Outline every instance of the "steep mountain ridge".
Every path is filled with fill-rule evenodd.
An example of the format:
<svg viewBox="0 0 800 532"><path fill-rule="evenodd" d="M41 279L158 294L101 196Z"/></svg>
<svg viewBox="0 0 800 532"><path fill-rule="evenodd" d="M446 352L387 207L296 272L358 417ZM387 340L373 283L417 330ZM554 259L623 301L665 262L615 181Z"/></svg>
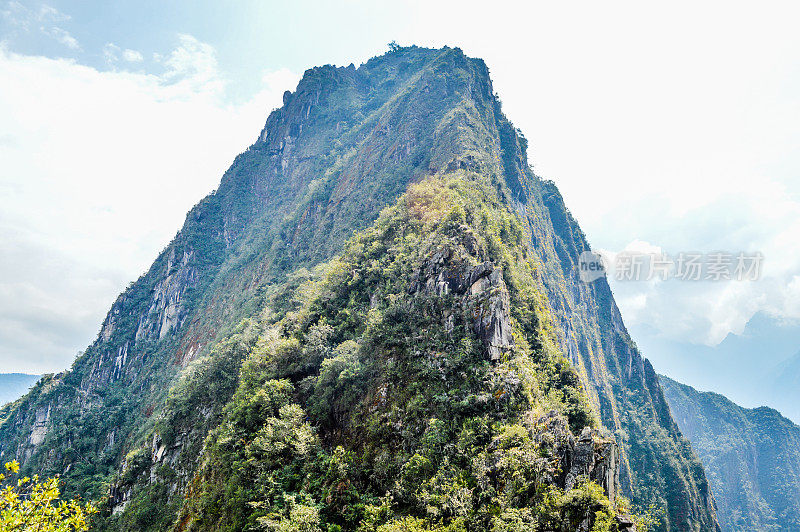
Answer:
<svg viewBox="0 0 800 532"><path fill-rule="evenodd" d="M664 508L663 530L712 530L715 526L713 502L701 467L672 420L653 371L629 339L605 279L586 285L577 278L577 257L589 245L552 183L539 180L527 164L525 139L503 115L484 63L455 49L429 50L410 46L371 60L358 68L324 66L307 71L295 92L284 94L284 107L271 113L257 142L236 158L216 191L191 210L183 228L146 274L116 300L96 340L69 372L44 379L21 403L0 410L0 456L19 456L27 470L62 474L70 491L94 497L102 494L117 470L162 462L163 457L195 456L184 462L186 475L193 474L206 432L222 421L224 406L236 389L239 366L258 340L231 336L243 318L253 318L266 309L281 284L302 283L303 271L333 257L355 230L367 228L383 207L394 202L409 184L426 176L461 171L482 175L504 204L519 216L535 258L558 344L572 362L603 422L620 444L622 489L642 508L651 503ZM203 404L182 400L176 391L187 384L176 376L190 372L220 376L213 390L190 391L213 401ZM182 432L164 421L194 420ZM113 500L130 501L129 494L113 492ZM168 485L172 491L187 487L179 482ZM220 357L220 352L233 350L236 356ZM143 441L152 452L141 454Z"/></svg>
<svg viewBox="0 0 800 532"><path fill-rule="evenodd" d="M289 292L288 304L269 303L261 322L244 324L257 330L258 342L248 350L236 392L205 444L205 457L181 511L181 530L239 530L262 526L297 527L300 508L328 526L350 530L367 528L372 511L381 512L374 527L392 527L411 519L423 529L487 529L515 525L562 530L612 523L617 493L618 446L601 433L576 373L557 349L546 303L534 278L535 263L527 260L524 232L515 217L500 207L478 175L447 174L426 179L414 186L372 226L349 241L340 258L321 266L319 273ZM129 468L128 482L119 489L136 492L136 482L167 484L181 457L145 472ZM119 518L126 528L141 528L148 504L133 497ZM202 382L186 383L186 387L203 388Z"/></svg>
<svg viewBox="0 0 800 532"><path fill-rule="evenodd" d="M717 501L720 524L725 531L792 531L800 529L800 432L800 428L775 410L765 407L750 409L739 406L720 394L699 391L663 376L659 376L672 412L682 431L691 442L704 465Z"/></svg>
<svg viewBox="0 0 800 532"><path fill-rule="evenodd" d="M428 171L405 156L390 160L387 138L378 122L402 124L405 138L431 138L433 125L455 99L441 72L453 68L447 61L455 55L418 49L356 68L338 69L328 66L309 70L292 95L285 95L286 105L271 114L264 129L273 133L237 157L216 190L188 213L185 225L148 271L116 300L103 324L98 338L67 373L47 378L0 428L0 454L18 456L27 463L34 454L46 457L51 449L68 447L66 441L85 443L76 453L92 455L88 469L111 475L116 468L128 433L142 424L133 418L152 415L163 401L171 379L181 367L204 352L258 306L262 287L304 264L312 265L330 256L356 228L367 226L386 202L398 196L412 178ZM31 461L30 468L63 474L72 456L51 457ZM48 441L30 441L26 433L37 421L51 427ZM414 93L412 109L400 108L396 101L405 92ZM381 160L386 164L379 175L364 174ZM62 411L62 418L51 424L48 412ZM105 489L100 481L91 491L97 495ZM419 106L426 103L425 113L434 117L420 117ZM104 425L107 418L114 419L113 430ZM46 453L37 451L40 444L49 447ZM373 154L378 160L372 162L364 153ZM342 143L343 134L348 133L349 143ZM396 67L405 60L407 68Z"/></svg>

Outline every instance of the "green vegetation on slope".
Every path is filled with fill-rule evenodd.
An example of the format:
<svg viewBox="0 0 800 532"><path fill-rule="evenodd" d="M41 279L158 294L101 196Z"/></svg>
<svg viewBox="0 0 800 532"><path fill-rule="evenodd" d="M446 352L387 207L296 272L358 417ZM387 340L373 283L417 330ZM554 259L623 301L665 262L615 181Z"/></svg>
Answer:
<svg viewBox="0 0 800 532"><path fill-rule="evenodd" d="M477 176L446 179L430 178L412 187L396 206L386 210L373 227L351 239L340 258L319 268L317 277L278 293L262 314L262 324L246 323L239 335L250 348L242 366L238 387L222 413L222 422L207 439L203 466L191 484L189 500L181 512L179 529L193 530L453 530L573 530L588 517L595 530L615 530L614 509L602 489L585 478L563 489L563 439L596 422L578 377L557 349L550 319L519 222L499 204ZM490 311L491 303L508 294L514 345L493 362L475 326L475 316ZM480 278L470 285L468 272L491 263L504 279L488 293L478 292ZM127 512L115 526L147 529L149 515ZM173 390L172 408L186 411L181 397L202 387L186 383ZM431 292L429 274L447 281Z"/></svg>
<svg viewBox="0 0 800 532"><path fill-rule="evenodd" d="M800 531L800 428L774 410L766 407L747 409L737 405L721 395L709 392L700 392L689 386L681 384L664 376L659 377L674 417L703 462L717 502L720 523L724 531Z"/></svg>
<svg viewBox="0 0 800 532"><path fill-rule="evenodd" d="M95 342L77 359L69 371L43 379L23 400L0 410L0 453L19 459L25 474L62 475L65 494L97 499L104 496L126 453L151 434L155 417L164 406L171 383L194 358L209 354L241 321L258 311L270 284L284 282L287 274L331 258L354 231L368 226L384 206L396 200L410 181L426 173L434 129L442 118L465 97L482 72L479 65L452 50L410 49L368 62L357 69L326 66L308 70L294 94L286 95L284 107L271 113L259 140L236 158L217 189L189 212L184 227L143 276L131 285L114 303ZM202 441L203 433L192 435Z"/></svg>

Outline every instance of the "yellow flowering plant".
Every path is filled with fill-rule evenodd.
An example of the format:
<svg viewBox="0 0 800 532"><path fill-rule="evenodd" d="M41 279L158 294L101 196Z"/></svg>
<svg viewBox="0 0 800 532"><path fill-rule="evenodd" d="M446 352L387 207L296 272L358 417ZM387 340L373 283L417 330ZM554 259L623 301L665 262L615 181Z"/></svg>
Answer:
<svg viewBox="0 0 800 532"><path fill-rule="evenodd" d="M82 506L77 500L61 500L58 478L50 478L40 481L38 474L31 477L22 477L0 489L0 532L10 532L35 530L41 532L76 532L89 530L88 518L98 510L89 502ZM9 475L16 475L19 471L19 464L15 461L5 463L5 473L0 473L0 483L4 483Z"/></svg>

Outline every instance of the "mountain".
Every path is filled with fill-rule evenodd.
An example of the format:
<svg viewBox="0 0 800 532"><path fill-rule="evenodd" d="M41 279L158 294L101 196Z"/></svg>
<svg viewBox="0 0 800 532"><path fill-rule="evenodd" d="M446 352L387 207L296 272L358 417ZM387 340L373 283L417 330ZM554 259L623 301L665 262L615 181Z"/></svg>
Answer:
<svg viewBox="0 0 800 532"><path fill-rule="evenodd" d="M783 414L795 421L800 420L800 350L792 356L776 365L761 380L762 388L767 391L765 402L776 408Z"/></svg>
<svg viewBox="0 0 800 532"><path fill-rule="evenodd" d="M0 374L0 406L13 401L21 397L39 380L40 376L17 373L12 373L8 374Z"/></svg>
<svg viewBox="0 0 800 532"><path fill-rule="evenodd" d="M604 277L586 284L578 276L579 255L590 247L553 183L536 177L527 161L527 141L503 114L485 64L453 48L429 49L407 46L355 66L309 69L281 108L271 112L257 141L235 160L216 190L190 211L183 228L145 274L116 299L95 341L67 372L43 379L23 400L0 411L0 455L21 459L24 471L61 475L67 494L107 498L102 528L131 530L299 527L353 530L357 523L369 530L484 529L609 526L627 511L619 493L629 497L637 513L652 508L659 518L658 530L717 530L714 505L703 469L671 416L654 370L632 343Z"/></svg>
<svg viewBox="0 0 800 532"><path fill-rule="evenodd" d="M749 409L737 405L721 395L709 392L700 392L661 375L660 380L674 417L704 464L718 507L718 518L724 531L794 531L800 529L800 427L770 408L764 407Z"/></svg>
<svg viewBox="0 0 800 532"><path fill-rule="evenodd" d="M800 356L791 359L800 347L800 323L758 312L750 319L740 334L729 333L716 347L666 340L643 328L634 332L637 342L660 372L670 375L675 379L699 389L714 390L744 407L770 406L796 422L800 422L799 400L797 382L800 375Z"/></svg>

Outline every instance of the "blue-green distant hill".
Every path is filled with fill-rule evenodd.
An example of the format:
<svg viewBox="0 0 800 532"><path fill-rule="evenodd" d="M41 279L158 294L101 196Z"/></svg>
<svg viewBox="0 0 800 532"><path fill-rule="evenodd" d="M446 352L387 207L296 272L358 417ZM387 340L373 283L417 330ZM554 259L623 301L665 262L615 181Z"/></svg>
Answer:
<svg viewBox="0 0 800 532"><path fill-rule="evenodd" d="M40 377L39 375L31 375L19 373L10 373L8 374L0 374L0 405L13 401L23 396Z"/></svg>
<svg viewBox="0 0 800 532"><path fill-rule="evenodd" d="M660 380L674 419L702 461L717 504L719 521L723 531L738 532L761 531L777 531L794 532L800 529L800 427L773 409L765 407L751 409L743 408L717 393L702 392L661 375Z"/></svg>

